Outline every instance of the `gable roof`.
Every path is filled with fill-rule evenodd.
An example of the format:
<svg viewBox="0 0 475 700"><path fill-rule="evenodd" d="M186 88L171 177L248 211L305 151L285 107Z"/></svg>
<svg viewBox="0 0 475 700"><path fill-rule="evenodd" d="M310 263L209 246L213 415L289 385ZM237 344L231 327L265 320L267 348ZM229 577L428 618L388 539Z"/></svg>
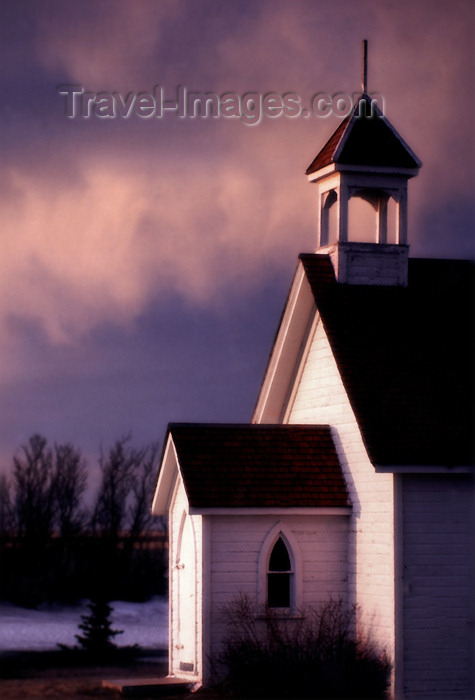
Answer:
<svg viewBox="0 0 475 700"><path fill-rule="evenodd" d="M169 430L175 449L189 504L191 508L276 507L282 508L297 507L346 507L350 505L348 493L331 434L329 426L303 426L208 424L170 424Z"/></svg>
<svg viewBox="0 0 475 700"><path fill-rule="evenodd" d="M356 104L352 112L344 119L333 133L307 169L305 174L310 175L331 164L400 168L413 170L421 167L421 162L390 123L376 107L371 113L371 99L365 94L362 98L367 105L365 114L360 116L360 103Z"/></svg>
<svg viewBox="0 0 475 700"><path fill-rule="evenodd" d="M474 463L474 368L475 358L473 325L474 317L474 266L472 261L409 259L408 287L357 286L337 283L329 255L309 254L300 257L345 387L360 427L371 461L376 465L469 465Z"/></svg>

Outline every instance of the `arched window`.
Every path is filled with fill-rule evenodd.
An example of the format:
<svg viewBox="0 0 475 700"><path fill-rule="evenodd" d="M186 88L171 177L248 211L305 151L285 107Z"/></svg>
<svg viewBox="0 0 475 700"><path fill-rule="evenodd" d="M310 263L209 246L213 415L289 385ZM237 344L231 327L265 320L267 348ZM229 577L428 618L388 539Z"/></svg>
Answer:
<svg viewBox="0 0 475 700"><path fill-rule="evenodd" d="M294 614L302 607L302 578L303 574L302 561L298 542L285 522L280 521L274 524L267 533L262 543L259 553L257 599L260 610L275 609Z"/></svg>
<svg viewBox="0 0 475 700"><path fill-rule="evenodd" d="M336 204L338 197L335 190L331 190L322 196L321 219L321 231L320 246L324 246L337 241L338 237L337 208Z"/></svg>
<svg viewBox="0 0 475 700"><path fill-rule="evenodd" d="M292 605L293 573L294 575L290 554L284 541L280 535L270 553L267 576L267 604L269 608L290 608Z"/></svg>

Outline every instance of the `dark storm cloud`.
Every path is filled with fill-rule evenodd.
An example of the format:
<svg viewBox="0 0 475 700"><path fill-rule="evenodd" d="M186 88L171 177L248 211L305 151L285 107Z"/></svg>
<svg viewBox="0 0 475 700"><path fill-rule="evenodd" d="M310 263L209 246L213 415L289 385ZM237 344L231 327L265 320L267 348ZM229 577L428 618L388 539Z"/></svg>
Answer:
<svg viewBox="0 0 475 700"><path fill-rule="evenodd" d="M302 173L338 122L337 118L264 119L257 127L226 119L180 119L171 113L163 119L67 119L59 84L77 84L86 90L128 93L152 90L159 83L172 98L179 84L200 92L297 92L307 102L316 91L349 92L359 89L360 39L367 37L370 45L369 88L384 95L387 116L425 164L419 176L410 183L409 233L412 253L421 256L471 256L473 236L473 38L472 3L466 0L413 2L276 0L269 1L59 2L4 2L0 49L3 65L0 111L2 122L0 313L4 425L1 452L6 456L34 430L87 445L130 429L142 439L159 438L168 419L245 419L255 396L257 365L261 372L297 253L315 248L315 192ZM149 322L154 314L161 319L157 326ZM273 320L263 327L257 317Z"/></svg>

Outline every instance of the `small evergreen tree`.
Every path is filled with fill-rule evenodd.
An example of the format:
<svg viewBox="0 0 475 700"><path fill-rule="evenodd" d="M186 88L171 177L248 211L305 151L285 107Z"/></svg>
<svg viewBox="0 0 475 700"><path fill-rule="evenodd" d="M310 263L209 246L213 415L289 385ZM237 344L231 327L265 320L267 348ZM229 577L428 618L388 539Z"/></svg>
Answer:
<svg viewBox="0 0 475 700"><path fill-rule="evenodd" d="M102 657L113 651L117 648L112 639L117 635L124 632L121 630L112 630L110 617L112 612L112 607L103 599L90 600L92 601L87 605L91 613L81 616L82 622L77 626L85 633L82 635L75 635L84 650L97 657Z"/></svg>

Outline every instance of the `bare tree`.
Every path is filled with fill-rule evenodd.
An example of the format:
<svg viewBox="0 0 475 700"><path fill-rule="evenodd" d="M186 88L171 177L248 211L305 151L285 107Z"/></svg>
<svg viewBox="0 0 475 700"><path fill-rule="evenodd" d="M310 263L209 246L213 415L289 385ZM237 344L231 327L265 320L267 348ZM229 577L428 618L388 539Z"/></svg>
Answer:
<svg viewBox="0 0 475 700"><path fill-rule="evenodd" d="M133 471L133 483L132 488L133 498L129 508L129 529L131 538L134 540L138 539L143 533L153 529L154 521L151 511L151 504L156 476L157 467L158 445L154 444L149 447L135 453L136 458Z"/></svg>
<svg viewBox="0 0 475 700"><path fill-rule="evenodd" d="M91 520L85 509L84 499L87 483L87 467L80 451L68 443L50 446L42 435L33 435L14 457L11 484L5 476L0 477L0 560L0 595L21 604L35 605L44 600L75 600L79 597L122 595L144 599L162 587L164 572L164 556L162 548L155 542L143 537L144 533L154 528L150 508L156 469L157 447L152 445L139 450L132 448L127 437L115 442L108 453L100 453L99 464L102 476ZM86 530L92 524L92 532Z"/></svg>
<svg viewBox="0 0 475 700"><path fill-rule="evenodd" d="M125 529L127 516L127 505L133 491L134 479L134 469L137 458L136 453L128 446L129 436L117 441L110 450L106 459L102 453L100 459L100 468L102 475L101 483L93 515L93 528L99 534L117 540L121 531Z"/></svg>
<svg viewBox="0 0 475 700"><path fill-rule="evenodd" d="M52 533L54 520L54 479L53 456L52 451L48 448L46 439L39 435L32 435L27 445L22 446L21 453L14 457L14 485L15 495L14 502L18 533L29 540L48 539Z"/></svg>
<svg viewBox="0 0 475 700"><path fill-rule="evenodd" d="M0 478L0 537L4 537L7 535L13 535L15 528L15 521L14 514L11 491L11 484L6 475L1 473Z"/></svg>
<svg viewBox="0 0 475 700"><path fill-rule="evenodd" d="M54 500L56 526L60 535L66 537L77 534L81 531L86 519L86 512L82 507L82 500L87 484L87 466L85 461L82 457L81 452L68 443L63 445L55 445Z"/></svg>

